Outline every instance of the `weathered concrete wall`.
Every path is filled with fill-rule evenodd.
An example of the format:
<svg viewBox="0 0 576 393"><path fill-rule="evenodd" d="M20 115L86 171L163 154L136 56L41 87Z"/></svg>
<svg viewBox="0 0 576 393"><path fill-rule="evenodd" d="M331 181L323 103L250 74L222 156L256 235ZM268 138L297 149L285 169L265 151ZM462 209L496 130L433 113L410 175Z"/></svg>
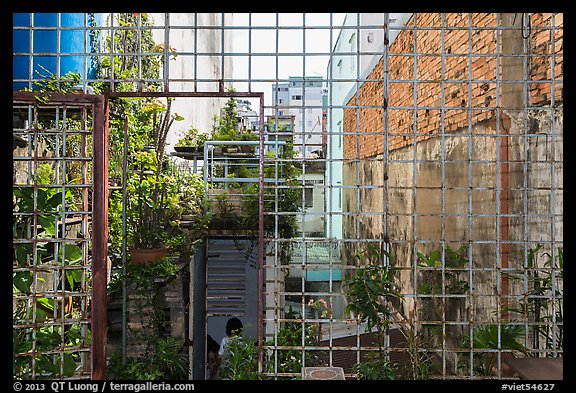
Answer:
<svg viewBox="0 0 576 393"><path fill-rule="evenodd" d="M405 299L394 303L403 320L438 323L436 331L424 329L429 345L445 345L449 348L458 348L462 343L462 336L469 334L470 324L495 322L498 308L526 299L521 296L526 292L523 281L510 280L499 272L499 267L523 268L526 251L541 241L549 253L552 247L563 247L563 122L562 107L558 107L552 117L548 111L529 112L526 120L522 113L510 113L510 137L495 138L496 121L491 120L476 124L470 136L465 129L444 138L427 139L416 144L416 169L414 167L414 146L391 151L387 171L381 155L361 162L359 172L354 164L344 165L344 183L380 187L367 189L346 189L343 196L345 211L361 214L344 216L344 239L381 239L388 235L391 253L395 256L396 280ZM466 270L454 275L470 285L470 290L464 292L465 297L425 297L415 300L414 295L421 293L423 283L442 285L442 272L418 269L417 251L428 254L435 249L442 251L442 242L454 250L465 244L471 251ZM447 372L460 373L456 353L445 353ZM361 244L345 243L343 262L349 262ZM503 138L509 141L508 160L502 157ZM449 295L450 278L445 271L444 291ZM387 223L383 225L384 215L369 216L365 213L384 211ZM386 173L388 177L386 197L382 186ZM440 334L443 322L446 335Z"/></svg>
<svg viewBox="0 0 576 393"><path fill-rule="evenodd" d="M462 328L471 323L493 322L500 306L511 304L526 290L501 273L501 269L523 267L527 250L541 242L549 252L551 247L562 247L563 231L562 135L563 131L563 14L531 14L532 32L526 40L521 34L519 14L448 14L444 15L423 13L408 21L406 27L425 26L436 29L402 31L390 47L385 70L383 57L348 103L343 115L344 147L343 193L344 239L388 239L395 261L397 280L406 298L396 305L403 318L443 322L462 322L461 326L446 326L448 345L459 345L452 337L461 336ZM420 272L416 252L429 253L444 246L456 249L463 245L469 248L467 269L457 276L471 286L462 300L445 298L413 300L424 282L440 282L437 272ZM343 262L350 263L360 243L346 243ZM383 84L385 77L391 78L388 85ZM508 28L497 33L497 26ZM388 152L385 168L384 151Z"/></svg>
<svg viewBox="0 0 576 393"><path fill-rule="evenodd" d="M525 245L529 248L538 242L562 244L563 234L563 147L563 115L561 105L552 116L548 111L530 111L526 120L522 112L503 114L499 132L503 133L508 126L510 136L496 137L497 124L494 118L477 124L469 135L467 129L439 138L427 139L416 144L416 168L414 169L414 147L410 146L390 153L387 171L382 156L344 165L344 184L376 188L344 189L344 210L350 213L344 219L344 236L348 239L382 239L386 233L389 238L392 252L395 256L399 282L405 295L418 293L421 282L414 283L414 270L417 263L415 251L427 253L435 249L441 249L441 241L455 250L464 244L471 248L471 269L491 268L487 271L474 270L469 300L475 308L465 315L460 315L463 321L488 322L493 320L498 291L506 296L504 286L497 290L497 266L522 267L524 263L523 253ZM400 312L411 320L417 312L412 298L405 298ZM357 246L349 243L345 250L345 260L351 261ZM510 295L522 294L522 287L516 288L511 282ZM509 145L509 157L506 161L502 155L506 139ZM383 187L385 172L388 177L386 198ZM463 272L460 278L470 282L469 272ZM369 215L385 211L387 231L383 223L384 215Z"/></svg>

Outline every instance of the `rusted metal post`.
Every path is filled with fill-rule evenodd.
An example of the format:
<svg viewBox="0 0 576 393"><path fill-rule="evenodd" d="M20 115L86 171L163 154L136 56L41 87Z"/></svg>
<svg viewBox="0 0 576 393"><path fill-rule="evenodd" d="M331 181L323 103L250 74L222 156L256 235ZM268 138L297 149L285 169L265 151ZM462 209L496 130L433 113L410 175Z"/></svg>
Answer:
<svg viewBox="0 0 576 393"><path fill-rule="evenodd" d="M107 294L106 290L107 278L107 269L108 213L108 100L102 96L94 96L93 153L94 158L93 169L94 186L93 193L92 273L92 340L91 345L92 379L98 380L105 379L106 375L107 310Z"/></svg>

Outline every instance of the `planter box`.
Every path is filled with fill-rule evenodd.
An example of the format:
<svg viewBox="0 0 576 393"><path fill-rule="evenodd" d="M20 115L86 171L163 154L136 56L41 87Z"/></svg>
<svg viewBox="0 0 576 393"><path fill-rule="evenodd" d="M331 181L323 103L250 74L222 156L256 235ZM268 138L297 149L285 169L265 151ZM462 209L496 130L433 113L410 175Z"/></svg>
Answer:
<svg viewBox="0 0 576 393"><path fill-rule="evenodd" d="M131 263L137 265L141 265L153 263L157 262L168 254L168 247L160 247L162 248L143 249L131 248L129 251L131 259Z"/></svg>
<svg viewBox="0 0 576 393"><path fill-rule="evenodd" d="M254 154L255 152L255 147L251 145L240 145L240 151L243 153L249 153Z"/></svg>
<svg viewBox="0 0 576 393"><path fill-rule="evenodd" d="M196 153L198 152L198 148L195 146L175 146L174 149L177 152L192 153Z"/></svg>

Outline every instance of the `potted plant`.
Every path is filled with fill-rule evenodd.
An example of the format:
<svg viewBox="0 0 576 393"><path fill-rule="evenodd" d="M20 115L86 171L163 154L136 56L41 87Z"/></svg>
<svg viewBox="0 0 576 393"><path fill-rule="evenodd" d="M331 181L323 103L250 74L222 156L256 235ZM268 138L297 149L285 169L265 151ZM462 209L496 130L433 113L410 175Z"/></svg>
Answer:
<svg viewBox="0 0 576 393"><path fill-rule="evenodd" d="M151 126L150 135L154 138L151 142L152 148L144 149L134 153L133 158L132 172L127 184L127 192L129 196L127 203L127 209L128 239L132 263L139 264L157 261L167 255L169 249L164 245L168 239L180 230L178 222L181 211L179 203L179 189L176 179L169 170L168 160L164 160L164 151L167 135L173 121L182 121L182 117L171 113L171 107L172 99L168 99L167 106L157 100L151 102L142 109L145 115L142 119L144 127Z"/></svg>
<svg viewBox="0 0 576 393"><path fill-rule="evenodd" d="M246 130L241 133L239 139L242 141L256 141L259 139L259 135L256 133L249 131L251 130ZM244 153L254 153L256 149L256 145L240 145L241 152Z"/></svg>
<svg viewBox="0 0 576 393"><path fill-rule="evenodd" d="M156 261L167 255L168 249L165 244L169 237L178 231L178 222L181 212L179 204L179 190L175 177L167 173L155 169L159 167L156 163L156 155L151 152L142 151L135 154L135 159L140 165L140 170L134 171L128 181L127 190L129 197L127 203L128 240L130 247L130 252L132 263L139 264Z"/></svg>
<svg viewBox="0 0 576 393"><path fill-rule="evenodd" d="M177 142L174 147L177 152L203 153L204 141L208 140L208 136L204 133L200 133L199 129L191 128L186 130L179 140Z"/></svg>

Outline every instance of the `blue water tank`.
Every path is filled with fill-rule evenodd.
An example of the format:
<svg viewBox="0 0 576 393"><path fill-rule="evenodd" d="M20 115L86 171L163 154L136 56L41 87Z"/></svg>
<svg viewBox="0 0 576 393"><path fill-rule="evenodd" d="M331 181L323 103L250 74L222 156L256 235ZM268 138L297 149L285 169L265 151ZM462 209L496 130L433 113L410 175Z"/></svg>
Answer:
<svg viewBox="0 0 576 393"><path fill-rule="evenodd" d="M95 57L89 54L98 52L100 34L93 30L85 30L84 27L103 26L105 14L63 13L13 13L13 90L20 90L26 87L34 88L27 80L48 78L51 74L62 76L69 72L79 73L82 80L95 79ZM58 34L60 39L60 47L58 51Z"/></svg>

